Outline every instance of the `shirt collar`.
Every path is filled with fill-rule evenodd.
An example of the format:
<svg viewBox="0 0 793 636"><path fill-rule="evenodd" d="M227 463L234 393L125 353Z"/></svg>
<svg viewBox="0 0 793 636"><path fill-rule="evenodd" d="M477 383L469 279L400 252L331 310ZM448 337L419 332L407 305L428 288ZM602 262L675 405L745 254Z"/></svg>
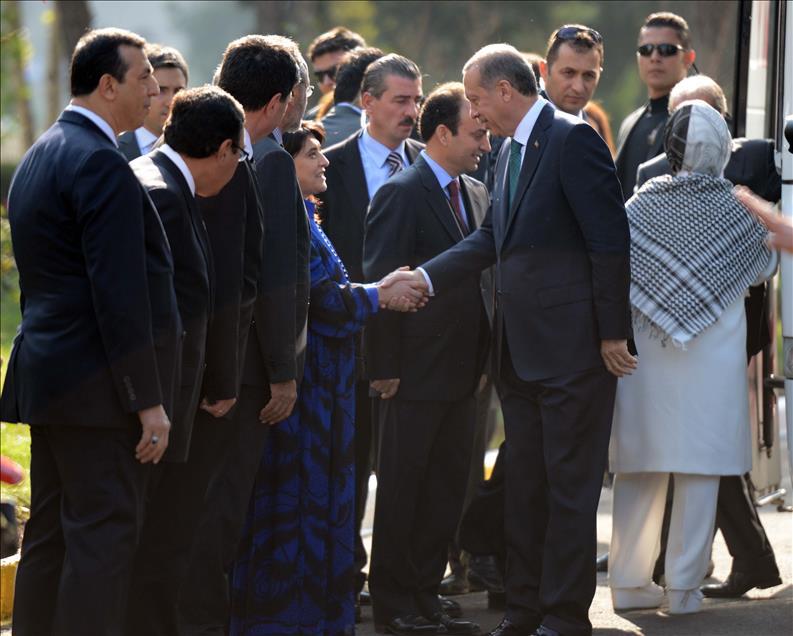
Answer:
<svg viewBox="0 0 793 636"><path fill-rule="evenodd" d="M437 179L442 189L446 189L450 182L454 180L440 164L433 160L426 150L422 150L420 154L432 171Z"/></svg>
<svg viewBox="0 0 793 636"><path fill-rule="evenodd" d="M272 134L274 138L279 145L283 146L283 133L280 127L276 127L272 132Z"/></svg>
<svg viewBox="0 0 793 636"><path fill-rule="evenodd" d="M549 101L538 95L537 100L524 116L518 125L512 138L519 143L525 148L531 135L534 126L542 110Z"/></svg>
<svg viewBox="0 0 793 636"><path fill-rule="evenodd" d="M250 135L247 128L243 127L244 138L243 147L247 154L248 158L253 159L253 149ZM241 153L240 156L239 161L245 161L245 156Z"/></svg>
<svg viewBox="0 0 793 636"><path fill-rule="evenodd" d="M65 110L76 112L87 118L93 123L100 128L101 131L107 135L116 147L118 147L118 142L115 134L111 126L100 116L94 112L84 107L73 104L68 104Z"/></svg>
<svg viewBox="0 0 793 636"><path fill-rule="evenodd" d="M361 138L364 147L369 155L378 167L382 168L386 163L388 157L392 150L372 137L368 131L368 127L364 127ZM401 157L404 165L409 165L405 152L405 143L403 140L395 150Z"/></svg>
<svg viewBox="0 0 793 636"><path fill-rule="evenodd" d="M585 119L585 112L582 108L578 113L575 114L575 116L581 118L581 119ZM548 103L557 110L562 110L549 98L547 98ZM561 111L564 112L566 111Z"/></svg>
<svg viewBox="0 0 793 636"><path fill-rule="evenodd" d="M350 109L359 114L362 114L362 109L358 106L350 102L340 102L335 104L334 108L345 107Z"/></svg>
<svg viewBox="0 0 793 636"><path fill-rule="evenodd" d="M150 151L158 139L158 137L144 127L142 126L134 131L137 142L142 154L145 154Z"/></svg>
<svg viewBox="0 0 793 636"><path fill-rule="evenodd" d="M164 144L158 149L164 154L178 167L185 179L193 196L195 196L195 180L188 166L180 154L174 150L167 144Z"/></svg>

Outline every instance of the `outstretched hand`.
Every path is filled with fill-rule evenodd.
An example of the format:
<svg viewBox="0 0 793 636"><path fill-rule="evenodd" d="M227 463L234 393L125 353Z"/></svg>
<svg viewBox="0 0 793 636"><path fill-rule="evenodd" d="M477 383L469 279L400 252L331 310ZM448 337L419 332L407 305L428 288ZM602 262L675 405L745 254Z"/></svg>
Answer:
<svg viewBox="0 0 793 636"><path fill-rule="evenodd" d="M415 311L425 305L429 297L427 283L420 271L411 271L405 266L389 274L378 283L379 304L381 308L400 312Z"/></svg>
<svg viewBox="0 0 793 636"><path fill-rule="evenodd" d="M736 186L733 190L734 195L770 232L766 242L771 249L777 249L793 253L793 225L790 220L774 212L772 203L758 196L748 188L744 186Z"/></svg>

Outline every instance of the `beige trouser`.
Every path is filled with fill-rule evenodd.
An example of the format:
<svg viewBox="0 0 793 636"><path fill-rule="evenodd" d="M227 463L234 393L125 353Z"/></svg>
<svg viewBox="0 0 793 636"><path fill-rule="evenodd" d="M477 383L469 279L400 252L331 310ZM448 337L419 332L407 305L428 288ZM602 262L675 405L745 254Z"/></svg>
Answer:
<svg viewBox="0 0 793 636"><path fill-rule="evenodd" d="M622 473L616 475L613 491L613 525L609 558L609 583L612 588L639 588L650 584L654 565L660 550L660 538L669 477L670 473ZM674 494L665 564L666 588L673 590L691 590L699 587L707 570L713 534L720 476L674 473Z"/></svg>

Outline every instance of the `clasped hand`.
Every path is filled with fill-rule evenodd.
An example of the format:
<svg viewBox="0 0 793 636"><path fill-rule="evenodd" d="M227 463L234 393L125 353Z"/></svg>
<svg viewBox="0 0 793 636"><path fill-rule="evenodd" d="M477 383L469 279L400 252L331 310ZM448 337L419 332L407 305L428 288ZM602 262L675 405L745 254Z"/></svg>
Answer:
<svg viewBox="0 0 793 636"><path fill-rule="evenodd" d="M398 269L384 277L377 285L380 308L403 312L414 312L425 305L429 297L429 290L426 280L418 270L411 271L405 266Z"/></svg>

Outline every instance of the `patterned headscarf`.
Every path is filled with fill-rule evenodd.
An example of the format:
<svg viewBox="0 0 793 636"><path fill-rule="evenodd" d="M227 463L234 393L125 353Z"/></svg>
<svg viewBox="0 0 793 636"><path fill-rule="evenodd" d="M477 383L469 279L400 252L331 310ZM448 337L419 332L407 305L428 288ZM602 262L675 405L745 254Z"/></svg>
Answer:
<svg viewBox="0 0 793 636"><path fill-rule="evenodd" d="M717 111L702 100L689 100L679 105L667 122L664 134L664 149L673 173L683 172L703 174L716 177L722 176L731 154L731 137L724 118Z"/></svg>

